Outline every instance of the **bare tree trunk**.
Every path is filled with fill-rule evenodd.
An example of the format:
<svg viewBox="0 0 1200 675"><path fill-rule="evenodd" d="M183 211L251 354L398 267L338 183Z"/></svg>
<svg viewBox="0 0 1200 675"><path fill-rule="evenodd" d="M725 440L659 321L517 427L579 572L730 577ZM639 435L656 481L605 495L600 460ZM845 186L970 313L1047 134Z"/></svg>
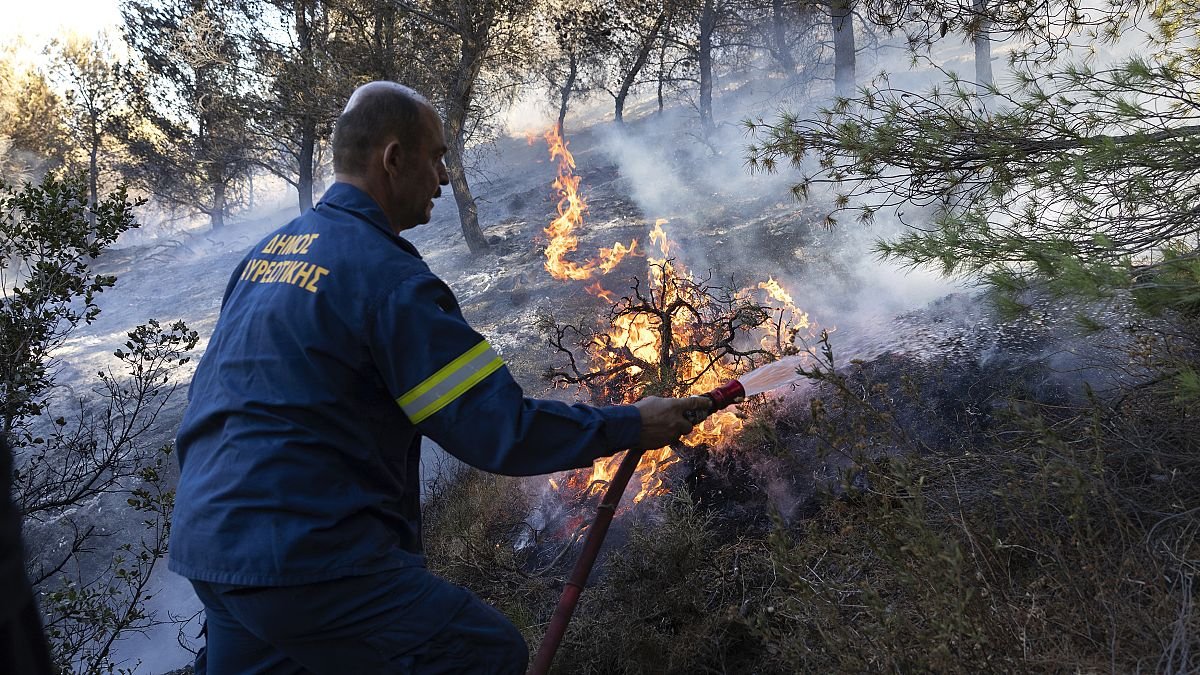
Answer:
<svg viewBox="0 0 1200 675"><path fill-rule="evenodd" d="M300 144L298 156L298 176L297 184L299 209L302 213L313 207L313 158L317 132L317 121L311 110L312 101L307 99L312 95L308 92L301 92L304 98L300 122ZM305 0L296 0L294 4L295 14L295 27L300 54L306 74L311 75L314 71L314 64L311 31L308 19L309 2Z"/></svg>
<svg viewBox="0 0 1200 675"><path fill-rule="evenodd" d="M639 49L634 62L629 71L625 72L615 103L615 119L618 124L623 124L623 108L628 95L638 76L642 70L667 17L668 11L665 4L645 38Z"/></svg>
<svg viewBox="0 0 1200 675"><path fill-rule="evenodd" d="M469 249L474 254L487 253L489 246L478 221L477 208L467 180L464 161L466 118L470 108L475 83L482 66L483 41L473 35L463 35L459 66L448 92L445 128L447 144L446 165L458 210L463 234Z"/></svg>
<svg viewBox="0 0 1200 675"><path fill-rule="evenodd" d="M321 169L325 163L326 146L320 143L316 143L314 150L314 158L313 189L314 195L323 194L326 188L324 177L322 176Z"/></svg>
<svg viewBox="0 0 1200 675"><path fill-rule="evenodd" d="M224 228L225 223L224 217L226 208L226 186L224 180L216 180L213 185L213 207L209 213L211 226L214 231Z"/></svg>
<svg viewBox="0 0 1200 675"><path fill-rule="evenodd" d="M831 0L830 11L834 41L835 96L848 98L854 94L855 80L855 39L853 29L852 0Z"/></svg>
<svg viewBox="0 0 1200 675"><path fill-rule="evenodd" d="M569 69L567 77L560 89L560 106L557 121L557 129L561 138L564 134L564 123L568 108L569 101L578 73L578 59L576 51L573 48L568 51L569 63Z"/></svg>
<svg viewBox="0 0 1200 675"><path fill-rule="evenodd" d="M387 0L376 3L374 10L373 37L374 56L377 78L383 80L391 80L393 75L393 56L394 50L393 29L395 13L393 3Z"/></svg>
<svg viewBox="0 0 1200 675"><path fill-rule="evenodd" d="M459 211L461 225L466 242L471 253L476 254L486 253L489 249L489 245L479 224L477 208L466 177L461 143L450 141L448 145L448 151L446 157L446 166L457 207ZM461 126L463 120L451 120L448 115L447 126L456 125Z"/></svg>
<svg viewBox="0 0 1200 675"><path fill-rule="evenodd" d="M786 31L786 20L784 14L785 0L771 0L771 25L770 29L771 41L771 53L780 69L789 80L795 77L797 70L796 64L787 42Z"/></svg>
<svg viewBox="0 0 1200 675"><path fill-rule="evenodd" d="M980 96L988 97L990 88L994 82L991 61L991 46L990 33L991 23L988 19L988 0L973 0L973 9L976 14L978 26L972 37L974 45L976 81L977 91Z"/></svg>
<svg viewBox="0 0 1200 675"><path fill-rule="evenodd" d="M666 43L662 41L659 48L659 57L657 79L657 112L660 116L664 112L665 102L665 98L664 94L666 73L665 68Z"/></svg>
<svg viewBox="0 0 1200 675"><path fill-rule="evenodd" d="M89 169L88 178L89 184L87 220L90 230L94 233L97 220L95 209L98 203L98 156L101 140L99 133L94 132L91 136L89 159ZM93 121L93 129L97 127L97 122Z"/></svg>
<svg viewBox="0 0 1200 675"><path fill-rule="evenodd" d="M306 115L302 121L299 160L299 169L297 185L298 197L298 205L301 213L313 207L313 160L316 131L316 122Z"/></svg>
<svg viewBox="0 0 1200 675"><path fill-rule="evenodd" d="M699 110L701 127L706 133L714 127L712 108L713 73L712 62L712 38L716 29L717 15L715 4L715 0L704 0L700 16L699 29L698 59L700 80L699 89Z"/></svg>

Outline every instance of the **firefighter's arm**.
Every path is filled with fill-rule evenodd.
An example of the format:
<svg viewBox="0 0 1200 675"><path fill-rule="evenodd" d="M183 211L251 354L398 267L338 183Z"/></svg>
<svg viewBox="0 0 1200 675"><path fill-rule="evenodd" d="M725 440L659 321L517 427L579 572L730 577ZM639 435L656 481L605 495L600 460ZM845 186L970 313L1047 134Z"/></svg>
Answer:
<svg viewBox="0 0 1200 675"><path fill-rule="evenodd" d="M639 445L643 432L642 413L634 406L599 407L527 398L491 345L465 322L448 287L430 273L417 274L396 288L381 304L371 331L372 355L398 406L419 431L465 462L484 470L513 475L534 475L587 466L596 458ZM658 435L667 424L658 418L676 414L652 409L653 421L647 430Z"/></svg>

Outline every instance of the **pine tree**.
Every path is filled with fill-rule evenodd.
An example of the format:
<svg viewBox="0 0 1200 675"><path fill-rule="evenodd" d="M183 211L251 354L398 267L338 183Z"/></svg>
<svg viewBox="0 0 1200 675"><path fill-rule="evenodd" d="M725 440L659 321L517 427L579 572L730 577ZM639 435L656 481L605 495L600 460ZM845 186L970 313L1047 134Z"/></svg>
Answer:
<svg viewBox="0 0 1200 675"><path fill-rule="evenodd" d="M1015 299L1020 291L1036 286L1065 295L1101 298L1127 290L1148 310L1200 310L1200 181L1200 56L1194 46L1199 27L1195 2L1161 5L1153 15L1158 31L1146 54L1106 67L1070 63L1022 64L1013 72L1014 84L996 92L995 101L984 107L975 88L951 75L948 83L919 92L892 87L884 77L868 92L809 121L792 115L770 125L750 124L763 135L751 152L753 166L773 171L786 162L807 173L793 189L798 196L809 196L817 183L835 186L834 212L852 211L865 221L884 208L930 207L931 221L877 247L880 254L916 265L933 265L948 274L982 277Z"/></svg>
<svg viewBox="0 0 1200 675"><path fill-rule="evenodd" d="M140 57L148 81L138 109L148 123L132 130L127 142L137 161L131 167L132 175L145 188L165 203L207 214L214 229L222 228L231 209L232 191L252 166L246 88L246 57L243 40L245 14L230 0L132 0L123 7L125 40Z"/></svg>

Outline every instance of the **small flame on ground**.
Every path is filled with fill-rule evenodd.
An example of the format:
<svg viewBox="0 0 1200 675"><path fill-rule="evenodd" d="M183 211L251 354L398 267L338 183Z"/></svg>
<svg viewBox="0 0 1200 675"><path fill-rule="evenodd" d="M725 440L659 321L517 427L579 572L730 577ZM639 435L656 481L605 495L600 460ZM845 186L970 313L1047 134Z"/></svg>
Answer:
<svg viewBox="0 0 1200 675"><path fill-rule="evenodd" d="M792 306L794 302L792 296L780 286L779 282L770 276L767 281L758 283L758 288L766 290L769 297Z"/></svg>
<svg viewBox="0 0 1200 675"><path fill-rule="evenodd" d="M587 203L581 192L581 177L574 174L576 164L567 142L561 135L557 127L553 127L543 134L549 149L551 160L558 161L558 174L553 184L559 198L556 209L558 215L544 231L548 238L544 266L553 278L561 280L580 280L589 279L598 267L604 275L611 271L628 255L635 255L636 239L628 247L619 241L610 248L600 248L600 259L590 259L580 264L566 258L579 247L578 229L582 226Z"/></svg>
<svg viewBox="0 0 1200 675"><path fill-rule="evenodd" d="M664 258L669 257L670 251L670 243L662 226L670 221L666 219L660 218L656 220L654 228L650 231L649 236L652 242L659 246Z"/></svg>
<svg viewBox="0 0 1200 675"><path fill-rule="evenodd" d="M636 251L638 241L635 238L628 247L618 241L612 248L601 247L600 252L601 261L599 266L602 272L606 274L611 271L628 255L638 255Z"/></svg>
<svg viewBox="0 0 1200 675"><path fill-rule="evenodd" d="M585 291L592 295L602 299L611 304L615 303L617 300L617 296L611 291L604 289L599 281L589 286L585 287Z"/></svg>

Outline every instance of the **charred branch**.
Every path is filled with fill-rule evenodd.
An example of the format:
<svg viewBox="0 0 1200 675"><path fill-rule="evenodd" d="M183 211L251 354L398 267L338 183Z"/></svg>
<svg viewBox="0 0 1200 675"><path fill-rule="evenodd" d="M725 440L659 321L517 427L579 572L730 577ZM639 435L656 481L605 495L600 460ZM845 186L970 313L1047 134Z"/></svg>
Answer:
<svg viewBox="0 0 1200 675"><path fill-rule="evenodd" d="M791 344L798 331L779 311L757 303L745 293L712 283L711 278L695 279L675 271L673 260L652 261L651 284L633 277L628 293L612 304L602 328L560 323L548 318L541 327L551 347L561 356L562 365L548 369L545 376L559 386L583 386L596 402L617 402L628 400L631 392L664 395L683 395L720 365L739 373L796 350Z"/></svg>

